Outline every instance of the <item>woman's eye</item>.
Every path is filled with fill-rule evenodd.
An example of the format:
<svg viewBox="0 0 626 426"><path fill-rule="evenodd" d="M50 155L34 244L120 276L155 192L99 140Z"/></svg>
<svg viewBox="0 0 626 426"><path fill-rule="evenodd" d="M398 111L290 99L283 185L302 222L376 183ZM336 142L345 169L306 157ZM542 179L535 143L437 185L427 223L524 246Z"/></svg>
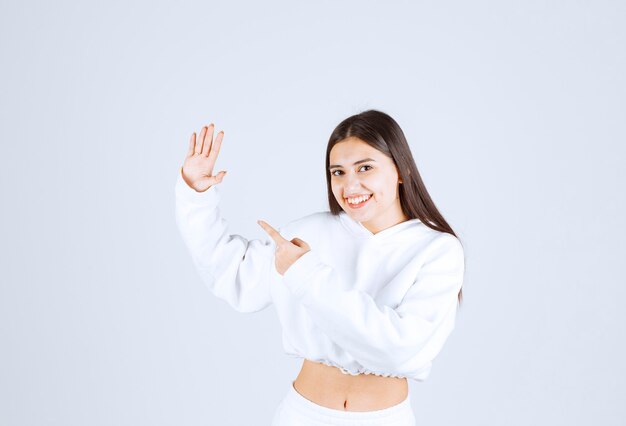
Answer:
<svg viewBox="0 0 626 426"><path fill-rule="evenodd" d="M344 174L343 173L341 170L335 170L331 172L331 175L335 176L339 176L339 174ZM360 170L364 167L368 167L368 169L364 171L368 171L373 168L372 166L368 165L363 165L358 169ZM338 174L335 173L338 172L340 173Z"/></svg>

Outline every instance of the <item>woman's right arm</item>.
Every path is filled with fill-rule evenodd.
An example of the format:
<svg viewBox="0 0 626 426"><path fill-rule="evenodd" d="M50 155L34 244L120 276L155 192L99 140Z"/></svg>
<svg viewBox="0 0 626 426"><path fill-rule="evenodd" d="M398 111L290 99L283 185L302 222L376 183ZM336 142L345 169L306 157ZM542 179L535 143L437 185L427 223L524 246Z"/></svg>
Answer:
<svg viewBox="0 0 626 426"><path fill-rule="evenodd" d="M176 199L176 223L183 239L192 257L193 262L202 280L216 297L226 301L238 312L255 312L263 309L271 304L270 279L274 261L275 246L271 239L266 243L259 240L249 240L237 234L230 234L227 221L221 217L219 207L220 195L216 185L222 181L225 171L212 176L213 168L223 136L223 131L212 141L213 130L211 126L203 128L198 144L193 133L187 156L178 176L175 189Z"/></svg>

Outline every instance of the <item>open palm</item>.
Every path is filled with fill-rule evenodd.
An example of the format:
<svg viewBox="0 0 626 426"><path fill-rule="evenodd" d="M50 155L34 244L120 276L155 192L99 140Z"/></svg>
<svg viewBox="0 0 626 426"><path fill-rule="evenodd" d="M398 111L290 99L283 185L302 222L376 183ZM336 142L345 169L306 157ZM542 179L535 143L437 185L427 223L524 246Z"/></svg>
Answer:
<svg viewBox="0 0 626 426"><path fill-rule="evenodd" d="M212 122L209 126L204 126L197 142L195 131L191 136L189 144L189 149L182 168L182 177L189 186L199 192L203 192L212 186L222 181L226 171L221 171L213 176L213 171L215 164L221 145L224 134L221 130L213 141L214 125Z"/></svg>

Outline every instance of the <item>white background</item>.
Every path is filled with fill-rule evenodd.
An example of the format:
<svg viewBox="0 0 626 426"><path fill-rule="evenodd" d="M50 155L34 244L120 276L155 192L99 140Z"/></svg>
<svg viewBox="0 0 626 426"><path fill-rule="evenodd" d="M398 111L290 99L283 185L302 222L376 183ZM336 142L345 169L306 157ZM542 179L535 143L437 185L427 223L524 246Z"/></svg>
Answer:
<svg viewBox="0 0 626 426"><path fill-rule="evenodd" d="M327 210L323 158L330 131L344 118L372 107L390 114L402 126L430 195L467 250L464 298L455 329L424 383L410 382L410 394L418 425L617 425L626 423L625 375L625 192L626 6L621 1L429 2L336 1L300 2L32 2L0 2L0 216L0 425L266 425L302 364L282 353L280 327L273 307L254 314L239 314L201 285L174 222L174 184L192 132L211 122L226 132L217 168L230 171L221 185L222 211L234 232L249 238L266 238L256 221L261 218L276 226L314 211Z"/></svg>

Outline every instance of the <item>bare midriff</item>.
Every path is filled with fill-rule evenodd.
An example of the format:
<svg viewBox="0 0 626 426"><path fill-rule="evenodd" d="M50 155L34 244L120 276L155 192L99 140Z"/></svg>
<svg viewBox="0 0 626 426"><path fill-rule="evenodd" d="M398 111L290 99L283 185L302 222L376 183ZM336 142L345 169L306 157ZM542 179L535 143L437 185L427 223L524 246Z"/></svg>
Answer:
<svg viewBox="0 0 626 426"><path fill-rule="evenodd" d="M406 378L386 377L369 374L352 375L342 373L337 367L333 367L317 362L305 359L293 386L298 393L307 399L323 407L346 411L373 411L388 408L403 402L408 396L408 384Z"/></svg>

